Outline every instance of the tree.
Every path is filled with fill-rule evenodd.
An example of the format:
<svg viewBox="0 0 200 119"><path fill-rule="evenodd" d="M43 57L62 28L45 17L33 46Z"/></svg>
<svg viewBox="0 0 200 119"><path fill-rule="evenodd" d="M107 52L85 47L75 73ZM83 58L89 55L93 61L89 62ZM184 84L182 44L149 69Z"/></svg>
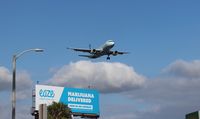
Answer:
<svg viewBox="0 0 200 119"><path fill-rule="evenodd" d="M48 112L48 119L72 119L71 116L71 111L69 107L68 109L68 106L63 103L60 102L56 103L58 102L53 102L51 106L50 104L47 108Z"/></svg>

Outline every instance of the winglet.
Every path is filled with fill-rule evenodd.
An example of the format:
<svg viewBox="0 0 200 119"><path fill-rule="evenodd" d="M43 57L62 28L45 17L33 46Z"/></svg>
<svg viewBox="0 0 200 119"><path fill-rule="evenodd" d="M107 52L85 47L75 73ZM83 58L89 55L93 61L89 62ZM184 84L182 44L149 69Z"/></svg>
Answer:
<svg viewBox="0 0 200 119"><path fill-rule="evenodd" d="M72 50L73 50L73 48L68 47L65 49Z"/></svg>
<svg viewBox="0 0 200 119"><path fill-rule="evenodd" d="M131 54L131 52L124 52L124 54Z"/></svg>

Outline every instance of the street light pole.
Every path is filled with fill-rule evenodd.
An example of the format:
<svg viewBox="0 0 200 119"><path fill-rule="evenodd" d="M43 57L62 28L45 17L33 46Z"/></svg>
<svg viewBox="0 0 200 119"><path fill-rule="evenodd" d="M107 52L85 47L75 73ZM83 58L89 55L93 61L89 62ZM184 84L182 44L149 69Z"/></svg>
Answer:
<svg viewBox="0 0 200 119"><path fill-rule="evenodd" d="M25 53L32 51L38 52L42 52L45 50L36 48L35 49L31 49L25 50L16 55L13 55L12 63L13 67L13 74L12 89L12 119L15 119L15 114L16 116L15 112L16 114L15 108L16 110L16 61L19 57Z"/></svg>
<svg viewBox="0 0 200 119"><path fill-rule="evenodd" d="M13 76L12 89L12 119L15 119L15 113L16 99L16 55L13 55L13 59L12 63L13 67Z"/></svg>

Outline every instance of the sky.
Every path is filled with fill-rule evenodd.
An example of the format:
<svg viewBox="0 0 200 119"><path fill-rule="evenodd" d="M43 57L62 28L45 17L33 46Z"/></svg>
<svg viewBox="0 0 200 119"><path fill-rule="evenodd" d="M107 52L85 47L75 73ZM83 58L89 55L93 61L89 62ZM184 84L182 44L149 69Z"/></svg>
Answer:
<svg viewBox="0 0 200 119"><path fill-rule="evenodd" d="M108 0L86 0L66 1L62 0L58 1L48 0L41 1L37 0L33 1L20 0L16 1L11 0L7 1L2 0L0 3L0 37L1 41L0 46L0 118L5 119L10 118L11 110L11 92L12 70L12 56L30 48L43 48L45 52L41 53L29 52L17 59L17 119L21 119L34 118L30 116L31 98L31 91L38 80L42 84L70 87L86 88L90 85L100 91L100 119L142 119L146 118L153 119L183 119L186 114L200 109L200 105L199 101L200 97L198 90L200 90L200 46L200 15L200 1L196 0L189 1L187 0L128 0L124 1ZM105 56L98 59L89 59L77 56L84 53L74 52L66 49L67 47L86 48L91 44L92 48L97 48L103 44L106 40L111 40L115 41L115 46L112 50L131 52L126 55L111 56L111 60L107 61Z"/></svg>

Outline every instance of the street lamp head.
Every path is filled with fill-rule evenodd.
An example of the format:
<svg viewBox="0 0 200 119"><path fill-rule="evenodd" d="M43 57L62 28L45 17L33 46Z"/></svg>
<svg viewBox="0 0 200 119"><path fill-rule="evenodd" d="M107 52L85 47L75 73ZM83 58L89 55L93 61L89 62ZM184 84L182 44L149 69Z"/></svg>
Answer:
<svg viewBox="0 0 200 119"><path fill-rule="evenodd" d="M36 52L43 52L44 50L45 49L41 49L37 48L33 50Z"/></svg>
<svg viewBox="0 0 200 119"><path fill-rule="evenodd" d="M22 55L28 52L34 51L35 52L43 52L44 50L45 49L35 48L33 49L31 49L25 50L20 53L14 56L16 57L13 59L17 59Z"/></svg>

